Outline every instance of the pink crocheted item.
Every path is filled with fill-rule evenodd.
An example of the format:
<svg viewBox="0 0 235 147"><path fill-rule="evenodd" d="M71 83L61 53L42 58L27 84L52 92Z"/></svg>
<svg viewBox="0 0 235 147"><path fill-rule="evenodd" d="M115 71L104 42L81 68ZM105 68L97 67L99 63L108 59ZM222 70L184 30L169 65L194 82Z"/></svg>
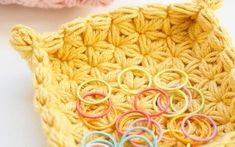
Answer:
<svg viewBox="0 0 235 147"><path fill-rule="evenodd" d="M70 7L86 5L99 6L99 5L103 6L107 5L113 1L114 0L0 0L0 4L17 4L29 7L33 7L48 8L57 8Z"/></svg>

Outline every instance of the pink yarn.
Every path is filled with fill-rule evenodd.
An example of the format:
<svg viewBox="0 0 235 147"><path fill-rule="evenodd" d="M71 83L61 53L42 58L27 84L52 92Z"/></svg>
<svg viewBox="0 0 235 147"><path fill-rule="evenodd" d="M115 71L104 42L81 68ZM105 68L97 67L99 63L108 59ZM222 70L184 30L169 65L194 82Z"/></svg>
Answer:
<svg viewBox="0 0 235 147"><path fill-rule="evenodd" d="M114 0L0 0L0 4L16 4L25 6L30 7L50 8L56 8L71 7L87 5L96 6L104 6L109 4Z"/></svg>

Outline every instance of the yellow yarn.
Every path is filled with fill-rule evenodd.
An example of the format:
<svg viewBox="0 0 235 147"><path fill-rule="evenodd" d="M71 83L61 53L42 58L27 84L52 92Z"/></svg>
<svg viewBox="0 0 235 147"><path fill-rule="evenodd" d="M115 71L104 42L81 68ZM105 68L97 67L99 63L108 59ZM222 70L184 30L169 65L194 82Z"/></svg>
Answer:
<svg viewBox="0 0 235 147"><path fill-rule="evenodd" d="M189 84L203 92L205 96L205 106L201 113L210 115L216 122L219 127L219 133L216 139L212 140L207 146L234 146L235 114L235 52L231 45L230 39L220 26L212 10L215 10L221 4L221 0L196 0L196 2L181 4L173 4L168 6L156 4L148 5L140 7L124 7L109 13L95 14L84 19L79 18L62 26L58 31L54 33L40 34L25 26L17 25L12 29L10 42L14 47L28 62L32 70L35 92L34 104L41 116L42 125L48 137L49 146L60 146L73 147L78 146L82 136L89 131L76 112L77 90L79 84L84 81L92 78L103 79L111 85L113 106L118 114L133 109L132 103L134 98L121 90L117 83L117 76L122 69L132 66L141 66L145 68L150 72L152 77L162 70L167 69L180 69L189 75ZM131 71L123 77L122 81L128 81L126 86L130 89L137 89L141 87L147 87L148 78L137 78ZM151 112L152 100L147 97L141 99L141 107ZM96 125L101 126L110 122L116 117L113 114L99 121ZM169 143L160 143L166 146L186 146L186 144L174 140ZM110 128L103 130L110 133L118 139L118 135L111 126ZM155 118L165 125L169 124L169 120L163 117ZM169 79L175 78L176 74L168 74ZM196 129L194 124L191 129Z"/></svg>

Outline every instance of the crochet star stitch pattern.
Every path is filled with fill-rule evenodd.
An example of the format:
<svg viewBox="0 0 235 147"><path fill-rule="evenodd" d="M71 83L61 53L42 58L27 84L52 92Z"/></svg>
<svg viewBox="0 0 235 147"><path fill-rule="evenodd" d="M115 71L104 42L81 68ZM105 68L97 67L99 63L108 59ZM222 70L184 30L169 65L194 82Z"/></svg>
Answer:
<svg viewBox="0 0 235 147"><path fill-rule="evenodd" d="M31 7L48 8L56 8L71 7L87 5L96 6L104 6L109 4L114 0L0 0L0 4L8 5L11 4L15 4L22 5L27 7Z"/></svg>
<svg viewBox="0 0 235 147"><path fill-rule="evenodd" d="M117 79L120 72L129 67L140 67L149 73L153 77L163 70L170 69L178 69L184 71L188 77L189 85L200 90L205 98L205 104L200 113L210 116L215 121L218 128L218 132L215 138L210 141L205 143L204 146L215 146L222 147L235 145L235 51L228 35L221 26L214 12L222 4L222 0L196 0L186 3L165 5L159 4L152 4L141 6L122 7L111 12L91 15L85 18L78 18L68 23L61 26L57 32L41 34L26 26L21 25L17 25L12 28L10 42L12 45L28 63L31 69L33 76L33 83L35 91L34 104L41 117L42 126L48 139L48 146L69 147L73 147L80 146L80 142L85 133L96 130L95 127L114 136L119 142L120 138L114 126L114 122L117 118L117 115L134 109L133 104L134 95L127 94L119 85ZM78 100L78 96L77 91L80 84L93 78L103 80L111 86L112 91L109 98L112 100L112 108L109 114L94 121L90 119L83 120L76 110L76 104ZM128 71L123 73L121 82L125 84L124 88L134 90L149 86L149 76L143 76L142 71ZM95 82L91 85L85 84L83 88L79 88L81 94L88 93L91 89L98 88L107 93L107 86L99 85ZM151 112L156 112L151 106L153 100L148 97L143 97L138 101L142 108ZM159 142L159 146L186 146L188 145L175 139L167 142ZM101 105L100 109L97 104L90 104L89 106L81 105L83 112L89 112L91 105L98 108L94 110L100 114L108 107ZM155 119L161 122L163 129L168 126L171 118L167 118L160 116ZM174 73L168 73L162 80L180 79L179 75ZM200 107L200 99L193 98L192 103L192 108L196 109ZM191 130L197 130L198 126L193 123ZM205 134L208 130L198 129ZM153 81L150 86L155 86Z"/></svg>

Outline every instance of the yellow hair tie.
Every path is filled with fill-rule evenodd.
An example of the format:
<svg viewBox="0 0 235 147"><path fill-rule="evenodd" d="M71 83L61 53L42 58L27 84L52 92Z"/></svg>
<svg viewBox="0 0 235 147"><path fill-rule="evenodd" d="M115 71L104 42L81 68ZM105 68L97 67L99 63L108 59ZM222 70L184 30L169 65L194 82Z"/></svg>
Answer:
<svg viewBox="0 0 235 147"><path fill-rule="evenodd" d="M164 134L170 133L171 134L173 132L183 135L183 134L180 130L174 129L170 131L169 129L168 129L164 131ZM163 138L163 140L173 141L177 138L169 138L164 135Z"/></svg>
<svg viewBox="0 0 235 147"><path fill-rule="evenodd" d="M175 69L166 69L164 70L163 70L157 73L154 77L153 81L156 86L160 88L165 90L172 91L179 89L180 89L185 86L188 82L189 77L188 76L183 70ZM167 73L168 72L173 73L175 72L179 74L184 77L184 79L182 83L180 84L174 84L174 86L169 87L169 83L168 86L165 86L161 84L160 76L165 73Z"/></svg>
<svg viewBox="0 0 235 147"><path fill-rule="evenodd" d="M96 126L89 123L92 122L98 123L100 119L101 120L104 118L94 119L86 119L82 117L80 117L80 118L89 129L98 130L103 130L111 128L115 123L118 116L118 114L116 108L112 107L112 109L114 113L114 118L110 119L113 121L111 123L102 125L103 126ZM107 115L106 117L108 117Z"/></svg>
<svg viewBox="0 0 235 147"><path fill-rule="evenodd" d="M179 137L178 132L175 131L175 127L173 123L177 120L177 119L182 118L187 115L183 114L181 115L179 115L171 119L170 123L169 124L169 129L172 135L178 140L184 143L189 144L187 143L191 144L194 142L192 140L187 138L183 138L183 136L180 136ZM181 133L179 134L181 134L184 135L183 134L180 130Z"/></svg>
<svg viewBox="0 0 235 147"><path fill-rule="evenodd" d="M183 91L179 90L174 90L176 91L172 91L174 92L172 93L179 94L183 97L185 101L185 105L184 106L181 110L170 113L167 114L167 113L162 114L162 116L167 117L173 117L179 115L183 113L187 110L188 106L188 103L189 101L187 96ZM174 95L171 95L170 98L170 105L172 108L173 104ZM155 102L153 106L153 107L155 111L158 111L158 109L156 105L156 104ZM155 96L154 100L156 103L157 99Z"/></svg>
<svg viewBox="0 0 235 147"><path fill-rule="evenodd" d="M139 71L143 73L144 73L144 76L145 74L149 82L146 88L149 88L152 84L152 78L149 72L146 71L140 67L136 66L132 67L130 67L126 68L119 73L117 77L117 81L120 88L124 91L131 94L136 94L142 89L136 90L131 90L126 88L122 85L121 80L122 75L128 71L135 70Z"/></svg>
<svg viewBox="0 0 235 147"><path fill-rule="evenodd" d="M86 81L80 84L77 90L77 95L79 99L80 100L85 103L90 104L99 104L105 102L111 95L111 91L112 93L111 87L106 81L99 79L92 79L87 81ZM103 83L106 87L107 85L108 93L103 99L99 100L93 100L93 101L85 99L80 95L80 92L81 88L86 84L92 82L98 82Z"/></svg>

